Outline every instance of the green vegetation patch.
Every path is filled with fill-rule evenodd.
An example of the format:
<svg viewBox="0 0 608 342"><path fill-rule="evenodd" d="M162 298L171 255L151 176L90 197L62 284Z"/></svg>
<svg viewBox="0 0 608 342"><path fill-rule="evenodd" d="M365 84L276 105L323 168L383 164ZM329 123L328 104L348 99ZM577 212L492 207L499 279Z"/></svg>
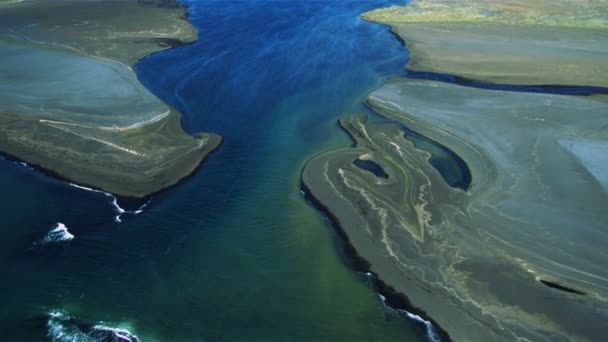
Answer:
<svg viewBox="0 0 608 342"><path fill-rule="evenodd" d="M374 10L363 14L363 18L372 21L388 23L447 22L486 23L517 25L536 25L587 28L608 28L608 1L602 0L555 1L547 0L516 0L504 1L482 0L418 0L406 6L395 6Z"/></svg>

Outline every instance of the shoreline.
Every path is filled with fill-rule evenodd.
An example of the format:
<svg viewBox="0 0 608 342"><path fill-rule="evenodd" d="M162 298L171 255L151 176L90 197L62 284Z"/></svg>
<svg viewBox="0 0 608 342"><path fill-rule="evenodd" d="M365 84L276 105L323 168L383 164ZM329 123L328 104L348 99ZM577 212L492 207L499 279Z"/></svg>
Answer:
<svg viewBox="0 0 608 342"><path fill-rule="evenodd" d="M426 321L430 322L434 331L438 336L442 342L449 342L453 341L449 334L431 317L425 311L418 308L413 305L407 295L396 290L382 279L377 272L371 271L371 263L360 255L356 249L352 244L346 232L342 227L337 217L318 199L313 194L305 183L301 179L300 184L300 188L306 201L310 203L313 208L327 218L328 223L334 228L340 238L343 242L345 255L353 262L354 271L372 275L377 292L385 299L385 304L390 308L394 310L402 310L417 315ZM426 337L432 339L431 335Z"/></svg>
<svg viewBox="0 0 608 342"><path fill-rule="evenodd" d="M393 310L402 310L420 317L431 324L435 334L437 334L441 342L452 342L453 340L447 332L429 315L423 310L413 305L407 294L398 291L382 279L378 273L371 270L371 264L368 260L361 256L352 243L346 231L341 225L339 220L313 193L305 183L303 175L309 163L316 158L328 152L324 151L312 156L303 166L300 175L299 187L305 201L324 217L337 234L344 249L344 256L352 263L346 267L352 268L352 271L372 275L377 294L384 298L384 304ZM349 147L353 148L357 146L357 142L344 126L342 126L338 120L334 124L347 135L351 142ZM426 337L432 340L434 338L425 331Z"/></svg>
<svg viewBox="0 0 608 342"><path fill-rule="evenodd" d="M548 85L558 87L564 85L596 87L588 92L605 91L608 87L603 59L607 52L605 43L608 39L608 17L601 14L608 4L586 0L574 3L564 1L555 3L547 0L517 0L508 5L485 0L470 2L458 0L451 2L435 0L415 0L406 4L379 8L360 14L363 20L388 26L390 30L402 44L408 47L410 57L405 70L420 73L433 73L437 75L450 75L482 84L487 83L538 86Z"/></svg>
<svg viewBox="0 0 608 342"><path fill-rule="evenodd" d="M386 218L386 210L406 210L396 202L384 203L385 197L373 197L376 190L380 195L389 196L393 193L388 189L378 190L387 183L382 180L367 178L360 173L347 179L344 174L352 174L349 161L356 157L356 155L364 153L371 155L375 149L373 148L371 153L365 146L361 149L360 141L367 141L369 132L364 128L365 120L362 125L354 127L354 134L343 126L339 125L354 142L349 148L342 148L321 152L311 157L304 166L300 181L300 187L307 201L327 219L344 240L347 247L346 252L350 257L355 259L356 267L373 274L379 285L379 290L382 296L384 292L398 296L391 306L401 305L415 312L421 312L421 316L432 323L442 338L452 339L445 329L433 319L429 312L436 316L439 321L443 322L452 335L460 338L488 336L507 338L516 338L519 334L523 338L533 337L538 338L545 332L545 337L550 336L572 338L571 332L580 333L580 326L576 326L578 320L566 321L565 314L561 314L553 307L559 302L565 310L578 310L578 303L588 303L588 305L601 307L601 303L594 301L593 291L556 276L552 277L551 270L545 270L548 275L540 275L530 278L529 273L533 273L534 266L542 267L544 265L533 255L523 259L516 258L517 254L511 258L501 259L503 251L499 249L494 256L488 252L475 253L474 247L469 254L465 254L466 248L462 253L463 262L458 264L458 258L452 258L448 253L441 259L442 253L438 253L440 260L453 260L441 265L449 267L453 267L456 281L462 279L462 291L468 295L470 290L473 294L470 300L479 299L480 305L469 308L466 300L461 306L449 302L450 297L440 306L439 299L442 299L442 294L426 289L421 285L427 284L422 281L419 288L411 287L417 285L409 281L410 277L405 274L399 275L395 273L395 268L389 264L385 264L381 255L387 251L381 251L377 244L387 244L385 234L383 238L375 229L387 228L382 221L366 221L370 211L378 211L378 216L373 220L378 220L382 217ZM460 86L461 92L473 96L468 93L491 91L515 94L519 93L523 99L530 101L541 99L544 93L547 97L543 105L548 106L552 105L552 101L561 104L562 111L566 110L568 102L587 97L589 106L593 105L592 101L596 99L601 103L603 94L608 93L608 87L601 83L580 84L575 81L572 85L548 82L544 85L543 80L552 80L551 75L545 78L537 78L525 76L520 78L516 72L512 76L508 75L498 78L487 80L483 78L466 77L460 74L457 70L453 73L432 70L427 72L412 70L406 67L404 77L412 81L423 80L431 84L435 80L456 87ZM438 189L428 195L435 200L428 202L424 201L423 208L427 205L431 206L429 211L422 210L422 214L432 215L444 220L443 214L448 215L449 206L441 207L446 199L455 203L461 203L466 202L466 198L457 198L455 191L441 192L442 185L438 184ZM364 17L363 19L369 22L386 25L397 41L408 48L408 37L389 22L385 22L368 20ZM530 297L526 299L513 299L507 285L504 285L506 280L510 280L514 286L520 286L523 292L522 298ZM415 132L453 151L450 144L437 140L437 135L429 135L415 127L405 124ZM392 115L388 115L365 101L366 105L376 114L390 121L402 124L404 120L398 120ZM405 238L401 236L395 243L397 254L402 257L401 251L412 248L404 243ZM336 185L333 177L340 179L337 174L341 176L348 191L353 191L352 197ZM484 307L485 303L489 307L513 307L512 312L496 310L486 314ZM495 275L487 275L482 274L490 268L493 262L500 264L501 268L497 269ZM592 311L581 312L581 322L589 315L589 322L593 322L598 319L598 315L592 317ZM499 319L504 318L506 323L515 316L519 317L508 328L501 325ZM433 234L446 234L446 241L451 241L450 245L454 243L454 250L457 250L457 242L449 239L451 232L446 233L437 231ZM482 323L487 330L479 330L477 335L471 332L479 329L473 327L475 322ZM448 276L451 275L448 270L446 277L446 286L452 288L451 283L456 289L459 282L450 282ZM484 284L489 287L493 286L497 289L485 292L484 288L478 289L476 284ZM477 240L471 241L463 240L463 247L474 246ZM395 106L406 113L410 107L402 104ZM469 312L473 320L465 321L465 317L455 318ZM547 32L538 33L539 37L551 36L554 31ZM414 40L420 51L420 46L426 46L414 36ZM374 92L375 93L391 84L391 79ZM456 154L468 164L467 159L470 155ZM527 113L524 107L522 111L524 115L530 115L533 119L537 113ZM590 296L584 299L568 297L574 295ZM370 188L362 188L358 185L366 181ZM546 322L542 319L547 312L552 312ZM523 261L537 262L542 265L529 265ZM469 277L463 274L467 272L475 273L478 275ZM350 224L344 226L337 217L339 217ZM439 101L440 97L435 98L429 95L430 101ZM387 129L386 138L388 139L393 132ZM392 256L394 251L387 245L388 253ZM519 261L528 268L521 271ZM446 221L437 221L437 225L444 226ZM462 229L455 232L455 236L467 230ZM431 278L434 268L431 264L429 271ZM586 337L593 336L593 332L584 333ZM412 302L429 311L418 309ZM507 81L509 80L524 80L520 83ZM419 95L414 88L410 93ZM409 263L414 268L418 267L416 263ZM363 231L365 227L366 222L368 235ZM412 65L412 55L407 66ZM373 146L382 149L378 144L372 143ZM399 75L395 75L395 80L399 82ZM420 106L420 113L424 113L424 108ZM488 303L482 302L485 298L489 298ZM433 253L423 247L418 248L427 250L426 253ZM500 100L497 105L498 109L504 108L500 106ZM398 91L393 91L394 94L403 94ZM428 91L422 94L430 94L434 91ZM409 203L416 207L416 201ZM411 255L405 254L405 261ZM593 324L595 330L602 330ZM399 152L403 146L399 147L395 146ZM461 220L457 215L453 220ZM441 107L444 112L450 109ZM527 211L523 210L521 215L525 215ZM487 101L491 101L492 97L488 96ZM554 191L562 190L557 186ZM375 201L370 200L367 196L371 196ZM515 98L520 95L508 95ZM566 95L570 95L571 99L566 99ZM537 119L540 123L546 119ZM478 190L481 184L475 184ZM588 254L576 254L582 257ZM392 204L397 207L402 209L394 209ZM438 269L438 276L443 276ZM328 205L324 204L321 199L325 200ZM518 32L523 29L512 29ZM448 308L453 304L455 309ZM390 138L385 146L389 146ZM376 272L370 272L373 267ZM491 320L496 318L496 324ZM425 289L427 294L420 291ZM581 108L581 115L585 113ZM459 222L455 222L457 229ZM434 237L430 237L431 244ZM435 300L428 300L435 296ZM528 43L527 39L521 42ZM480 90L467 90L476 88ZM481 312L474 311L479 308ZM517 50L512 53L517 55ZM551 288L548 293L546 288ZM537 30L534 26L531 30ZM529 96L525 94L537 94ZM433 185L437 184L433 179ZM428 186L432 186L430 180ZM510 255L507 249L506 255ZM399 236L396 232L394 237ZM392 288L391 284L397 286ZM466 323L464 325L456 322ZM557 27L557 32L561 32ZM423 118L423 114L418 114ZM374 184L378 188L373 188ZM556 232L560 231L556 227ZM462 278L457 277L462 274ZM414 220L410 223L415 224ZM559 96L563 96L560 100ZM540 192L532 192L536 194Z"/></svg>
<svg viewBox="0 0 608 342"><path fill-rule="evenodd" d="M126 5L138 12L135 21L151 15L150 22L129 23L121 19L95 19L94 12L98 5L59 2L55 5L45 3L41 10L37 4L20 5L0 14L8 17L14 12L17 17L12 25L19 25L22 15L26 20L46 8L54 12L67 10L74 11L74 16L84 20L90 18L98 24L108 24L108 31L100 32L100 37L90 28L81 31L63 17L42 20L40 25L59 25L60 32L47 33L44 28L39 29L43 36L31 37L27 27L21 27L17 34L25 39L40 42L42 52L45 45L61 46L61 51L69 51L97 67L114 64L124 66L132 79L126 80L124 85L133 87L157 103L156 108L166 110L166 115L148 119L125 126L112 116L102 118L109 123L82 125L78 116L73 121L55 118L53 112L42 112L40 120L25 113L6 111L1 118L0 140L3 144L2 154L14 160L22 161L51 177L110 193L120 198L146 198L179 184L190 177L223 142L223 137L210 132L189 134L184 128L182 114L154 95L142 82L134 67L147 57L155 53L195 43L198 39L198 31L189 21L188 5L176 0L171 1L143 3L130 2ZM87 119L90 109L95 113L114 113L115 110L103 111L110 105L100 101L109 101L111 94L105 95L102 88L97 98L93 97L90 105L74 113ZM122 100L117 108L116 115L127 110L137 113L139 104L131 107ZM118 49L105 50L104 46L124 36ZM104 8L110 15L114 11L121 11L121 5ZM147 37L143 30L154 32L155 27L163 29ZM136 46L128 42L141 38L143 44ZM61 42L62 35L67 35L69 41ZM45 87L41 85L42 91L54 91ZM135 29L139 38L132 36Z"/></svg>
<svg viewBox="0 0 608 342"><path fill-rule="evenodd" d="M181 178L173 185L163 188L140 197L136 196L128 196L106 191L103 189L94 185L83 183L72 183L73 181L65 176L53 170L40 165L29 162L11 154L0 151L0 157L10 162L17 163L30 168L51 179L66 185L74 184L77 185L92 189L92 190L110 194L118 199L117 200L129 202L134 201L138 202L148 200L152 197L166 192L190 179L201 167L210 155L217 151L224 141L223 137L218 135L219 139L218 143L215 148L203 157L198 166L187 175Z"/></svg>

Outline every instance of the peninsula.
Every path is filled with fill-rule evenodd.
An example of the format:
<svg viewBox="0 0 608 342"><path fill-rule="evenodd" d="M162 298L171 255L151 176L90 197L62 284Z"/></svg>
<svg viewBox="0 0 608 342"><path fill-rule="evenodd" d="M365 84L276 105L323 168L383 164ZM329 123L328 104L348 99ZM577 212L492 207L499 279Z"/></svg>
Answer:
<svg viewBox="0 0 608 342"><path fill-rule="evenodd" d="M186 134L181 126L180 114L150 93L139 81L132 68L137 61L148 54L178 45L192 42L198 38L195 30L185 19L185 9L174 0L76 1L53 1L36 0L22 2L0 1L0 52L3 57L0 74L3 81L0 85L0 151L76 183L91 186L125 197L143 197L173 185L194 171L206 156L220 145L221 137L212 133Z"/></svg>
<svg viewBox="0 0 608 342"><path fill-rule="evenodd" d="M408 297L413 308L429 317L455 341L491 341L514 340L541 341L594 341L604 339L608 331L608 284L606 234L608 195L608 95L578 96L519 91L490 90L420 79L394 78L368 96L366 104L385 119L369 120L364 114L341 118L340 125L354 140L355 146L323 153L309 161L302 174L302 185L322 211L329 212L354 248L383 283ZM407 6L376 10L365 14L364 18L388 24L405 41L412 55L407 69L455 75L480 81L517 84L603 87L607 86L608 35L604 7L607 1L450 1L420 0ZM448 181L447 172L466 176L459 182Z"/></svg>

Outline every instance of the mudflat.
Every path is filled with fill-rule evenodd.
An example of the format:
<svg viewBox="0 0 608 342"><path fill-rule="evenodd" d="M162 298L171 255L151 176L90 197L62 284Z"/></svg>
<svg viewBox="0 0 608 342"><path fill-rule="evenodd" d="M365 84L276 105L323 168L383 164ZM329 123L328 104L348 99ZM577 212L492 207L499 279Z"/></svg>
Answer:
<svg viewBox="0 0 608 342"><path fill-rule="evenodd" d="M580 86L597 93L588 97L531 92L532 88L504 86L519 92L468 87L435 81L398 78L391 80L368 96L366 104L386 119L369 122L361 115L342 118L339 123L355 141L355 146L324 153L312 159L303 170L302 182L321 208L333 217L357 252L385 284L408 297L412 305L457 341L529 340L534 341L595 341L604 339L608 331L608 285L606 233L608 194L608 96L599 93L608 85L608 40L607 1L494 1L484 0L462 1L419 0L408 5L379 9L363 14L364 19L386 24L404 41L410 52L409 70L459 76L490 88L490 84Z"/></svg>
<svg viewBox="0 0 608 342"><path fill-rule="evenodd" d="M503 2L486 0L462 1L418 0L409 5L384 8L365 13L361 16L368 20L389 25L392 29L406 44L410 53L409 70L448 74L484 82L525 85L560 85L608 87L608 65L605 61L608 55L608 2L587 0L575 1L521 0Z"/></svg>
<svg viewBox="0 0 608 342"><path fill-rule="evenodd" d="M139 81L131 68L139 59L150 53L196 40L196 32L184 18L186 10L173 1L156 1L142 2L134 1L32 1L3 4L0 8L0 50L2 55L0 95L0 151L74 182L95 187L121 196L142 197L173 185L196 169L203 159L221 143L221 137L211 133L186 134L180 125L180 115L148 91Z"/></svg>
<svg viewBox="0 0 608 342"><path fill-rule="evenodd" d="M335 217L355 248L384 282L409 297L413 305L431 317L456 340L598 340L605 336L608 304L608 274L603 266L607 263L605 223L608 219L605 209L608 198L607 159L601 151L608 151L608 131L605 126L608 108L599 98L509 92L471 88L425 80L395 79L371 94L367 103L375 110L393 121L385 123L368 123L361 115L342 119L341 124L356 142L356 147L324 153L310 161L303 172L303 182L317 200ZM472 180L466 190L450 186L430 162L431 154L417 147L402 128L401 124L447 147L465 161ZM364 168L357 160L369 161Z"/></svg>

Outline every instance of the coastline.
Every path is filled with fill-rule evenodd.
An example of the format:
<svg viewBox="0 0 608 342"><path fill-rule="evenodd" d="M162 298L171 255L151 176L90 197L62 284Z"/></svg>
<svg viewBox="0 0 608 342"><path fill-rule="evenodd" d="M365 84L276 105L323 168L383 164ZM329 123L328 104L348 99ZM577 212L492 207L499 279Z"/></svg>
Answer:
<svg viewBox="0 0 608 342"><path fill-rule="evenodd" d="M52 179L63 183L67 186L72 185L82 186L90 189L115 196L120 202L127 201L134 201L139 202L147 200L156 195L158 195L170 190L175 187L188 181L197 172L207 159L210 156L219 149L223 142L223 137L218 135L219 141L216 148L207 153L201 160L198 166L194 168L191 172L176 181L174 184L147 194L142 196L124 195L117 193L112 193L92 184L83 183L73 184L73 180L53 170L40 165L30 163L25 160L11 154L0 152L0 157L8 161L21 164L25 167L29 167L46 176Z"/></svg>
<svg viewBox="0 0 608 342"><path fill-rule="evenodd" d="M577 3L521 0L513 1L512 5L496 3L486 0L445 2L434 0L417 0L407 5L381 8L362 14L362 19L387 26L410 51L410 59L406 67L408 71L446 75L487 83L529 86L542 85L551 86L608 87L607 70L602 62L607 53L608 35L608 18L601 13L607 6L605 2L582 1Z"/></svg>
<svg viewBox="0 0 608 342"><path fill-rule="evenodd" d="M5 16L13 13L7 27L20 24L19 17L27 18L42 10L60 13L72 11L84 21L85 29L80 28L77 20L70 22L58 15L49 17L47 25L59 27L59 31L46 35L42 27L40 33L30 32L27 26L13 34L24 37L25 41L39 41L40 46L27 47L44 58L47 46L70 58L77 58L98 68L103 66L106 74L118 80L125 77L124 85L113 83L108 89L115 87L133 87L148 99L147 109L139 104L131 105L130 101L143 99L141 95L130 99L128 94L120 94L122 101L116 104L110 93L87 91L93 98L71 115L73 105L48 111L42 102L39 113L27 113L28 104L9 103L0 120L0 138L3 154L25 162L51 176L111 193L123 198L142 198L176 185L193 173L222 142L222 137L211 133L199 133L193 136L186 134L182 128L181 114L169 107L143 86L132 67L148 54L196 42L197 36L195 29L187 20L187 7L178 1L142 4L130 1L124 4L127 8L142 10L131 22L123 21L119 15L111 19L101 37L95 37L96 25L103 25L106 19L95 17L95 8L102 5L108 13L121 12L120 4L96 3L91 5L65 2L21 4L0 9L0 15ZM148 118L129 118L129 112L145 110ZM151 35L130 30L148 28L154 33L154 25L159 25L158 32ZM47 96L56 90L41 84L41 96ZM132 39L145 39L138 45L128 44ZM150 21L138 26L138 20L146 20L146 15L151 16ZM112 63L123 65L128 71L112 67ZM81 77L84 88L88 87L86 78ZM164 111L168 114L160 117L156 114ZM54 112L63 116L56 119ZM81 111L94 113L88 116ZM111 110L111 116L104 115ZM29 82L25 75L24 82Z"/></svg>
<svg viewBox="0 0 608 342"><path fill-rule="evenodd" d="M447 342L453 341L448 332L443 329L437 322L424 311L413 305L407 295L396 290L390 285L382 279L378 273L372 270L370 262L361 256L350 240L347 233L340 224L338 219L320 200L316 198L312 192L303 181L300 181L300 188L306 201L308 202L328 220L330 225L334 228L340 238L344 243L346 255L353 264L354 271L369 274L372 276L379 295L383 297L386 305L395 310L402 310L417 315L426 321L431 323L434 333L438 335L440 341ZM426 337L432 340L432 335Z"/></svg>
<svg viewBox="0 0 608 342"><path fill-rule="evenodd" d="M553 120L547 107L555 106L556 123L573 125L568 114L589 115L589 122L599 119L591 113L606 111L604 95L586 97L557 95L589 95L606 93L606 83L600 77L587 84L585 80L561 83L570 76L547 73L524 75L504 74L500 77L476 77L462 72L422 67L417 77L391 80L372 94L366 102L370 109L389 120L399 123L451 150L473 167L472 193L463 195L445 186L423 162L429 160L407 144L393 140L405 167L429 176L428 183L417 183L416 175L404 170L405 187L421 191L416 201L406 190L406 199L399 203L395 190L388 190L386 181L356 168L355 158L371 158L384 174L395 175L390 165L400 157L389 152L390 141L398 136L389 124L367 124L365 119L347 128L340 125L355 142L351 147L321 153L312 157L304 167L300 187L314 207L328 217L348 245L365 270L370 270L383 285L407 299L404 305L419 311L449 338L461 340L519 338L593 339L602 334L600 313L592 314L603 307L602 272L593 267L577 274L564 270L570 267L586 269L583 259L588 258L587 266L602 255L577 251L571 246L566 253L577 260L570 262L544 248L517 247L519 240L511 241L503 236L512 224L510 217L531 228L530 238L534 240L534 230L555 224L546 210L540 213L534 224L528 222L527 209L503 213L498 210L494 219L492 209L474 225L466 221L485 211L483 206L469 210L478 195L481 202L495 199L487 204L489 208L506 203L530 202L530 206L545 202L549 208L563 206L562 211L574 209L576 205L552 202L539 191L503 192L497 184L511 184L509 177L519 180L524 173L504 174L505 165L519 165L521 157L498 155L501 165L494 161L497 149L517 149L511 145L501 146L498 141L466 141L468 129L457 125L451 126L446 118L425 122L425 106L438 117L462 106L463 113L478 111L489 116L495 115L515 127L521 123L508 121L507 108L531 122L520 129L545 129L543 137L556 140L560 146L578 159L580 164L569 166L571 162L561 149L548 153L552 145L543 145L540 157L533 153L532 158L544 158L546 164L559 161L564 168L582 167L592 174L598 174L591 164L585 164L586 155L576 155L589 146L602 146L602 135L581 123L573 132L551 131L551 126L539 123ZM400 205L424 208L418 212L418 222L431 237L425 243L425 236L406 226L417 226L414 220L399 220L406 209L396 209ZM412 42L404 32L399 32L392 23L372 20L387 25L399 42L411 48ZM563 188L550 172L539 167L538 176L549 179L553 191L560 193ZM404 227L413 237L411 245L404 233L389 232L405 221ZM564 218L583 224L589 220L580 217L581 210ZM509 284L520 288L521 299L513 298ZM580 178L585 187L594 185L594 177ZM555 230L557 237L568 225L562 221ZM567 312L581 312L576 320L567 318ZM589 234L596 234L598 227L591 221ZM489 109L496 105L497 111L482 112L484 102ZM484 231L480 227L493 225L503 228ZM448 206L464 207L451 214ZM439 255L435 265L427 256ZM593 197L602 198L597 189L593 189ZM420 256L403 250L421 250ZM448 99L446 106L437 105L445 99L441 94ZM421 276L409 269L421 269ZM518 140L521 136L514 133L511 139ZM602 215L595 209L588 209L596 215ZM401 95L409 101L396 100ZM480 241L475 241L474 234L479 234ZM468 229L474 235L466 237ZM592 329L582 329L589 323ZM574 239L572 246L581 243ZM516 202L508 202L510 195ZM552 237L548 242L557 244Z"/></svg>

